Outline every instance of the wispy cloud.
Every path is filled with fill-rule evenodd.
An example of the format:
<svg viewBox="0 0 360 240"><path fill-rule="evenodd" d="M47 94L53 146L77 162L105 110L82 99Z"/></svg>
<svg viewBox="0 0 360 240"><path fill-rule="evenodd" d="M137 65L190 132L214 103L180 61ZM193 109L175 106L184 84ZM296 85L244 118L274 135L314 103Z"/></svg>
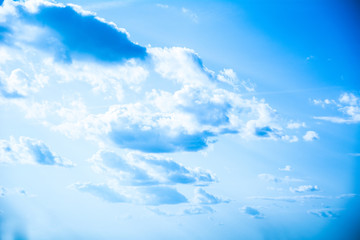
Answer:
<svg viewBox="0 0 360 240"><path fill-rule="evenodd" d="M315 216L322 218L336 218L340 216L340 213L339 215L340 210L338 209L331 209L325 208L323 209L319 209L309 210L308 213Z"/></svg>
<svg viewBox="0 0 360 240"><path fill-rule="evenodd" d="M134 188L124 188L111 184L112 185L104 184L80 183L75 183L71 187L80 191L89 193L99 198L108 202L117 203L122 203L126 202L130 203L146 205L178 204L188 202L185 196L178 192L175 188L163 186L140 187Z"/></svg>
<svg viewBox="0 0 360 240"><path fill-rule="evenodd" d="M317 185L301 185L303 186L295 187L290 187L290 189L288 189L292 192L297 193L312 192L321 190L320 189Z"/></svg>
<svg viewBox="0 0 360 240"><path fill-rule="evenodd" d="M315 119L329 121L335 123L348 123L346 124L359 123L360 121L360 104L359 97L355 95L352 93L344 93L339 97L337 101L335 100L329 100L327 99L323 101L319 100L314 100L314 103L318 104L322 104L323 107L325 103L326 105L333 104L337 107L338 111L342 113L343 116L317 116L313 118Z"/></svg>
<svg viewBox="0 0 360 240"><path fill-rule="evenodd" d="M183 13L191 19L194 23L198 23L198 18L197 14L196 14L192 11L188 9L183 7L182 10Z"/></svg>
<svg viewBox="0 0 360 240"><path fill-rule="evenodd" d="M292 169L293 168L289 165L287 165L283 168L279 168L279 171L291 171Z"/></svg>
<svg viewBox="0 0 360 240"><path fill-rule="evenodd" d="M216 181L216 177L211 172L198 168L192 169L184 166L172 160L151 155L129 154L122 156L110 151L99 151L89 160L94 164L93 169L98 172L106 174L115 177L120 181L122 185L145 186L166 184L170 185L179 184L207 185Z"/></svg>

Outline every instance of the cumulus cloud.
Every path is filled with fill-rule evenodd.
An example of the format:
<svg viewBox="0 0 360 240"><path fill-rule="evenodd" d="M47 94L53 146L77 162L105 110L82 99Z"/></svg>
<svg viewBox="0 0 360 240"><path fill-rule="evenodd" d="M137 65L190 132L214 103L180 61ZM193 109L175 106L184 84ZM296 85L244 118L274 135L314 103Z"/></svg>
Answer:
<svg viewBox="0 0 360 240"><path fill-rule="evenodd" d="M312 141L317 140L319 139L319 135L314 131L307 131L305 135L303 137L304 141Z"/></svg>
<svg viewBox="0 0 360 240"><path fill-rule="evenodd" d="M150 47L146 49L131 42L126 31L74 5L66 5L43 1L30 0L25 2L6 1L8 9L3 21L8 28L14 28L10 36L17 46L4 45L0 46L0 55L4 56L0 61L4 63L3 77L0 73L0 90L4 98L27 97L44 89L49 84L55 87L60 84L68 84L78 81L90 84L94 94L100 94L103 98L101 109L108 111L91 110L85 106L91 101L92 109L99 107L91 98L84 101L84 105L75 105L63 108L61 101L47 102L34 98L12 102L26 112L26 117L37 118L45 125L72 138L83 137L107 144L111 142L122 148L136 150L149 153L161 153L185 151L199 151L216 142L217 136L225 134L236 134L247 139L263 139L282 140L292 142L298 140L295 136L291 138L284 133L275 110L262 99L246 98L232 89L221 87L220 81L227 82L235 81L236 75L232 69L225 69L218 74L206 68L201 59L192 49L176 47L168 48ZM165 85L151 91L142 89L143 85L152 86L155 78L164 81ZM93 35L93 29L104 34ZM23 22L28 22L21 28L17 27ZM53 39L49 42L40 42L45 39ZM140 61L145 55L150 57ZM77 109L81 110L80 114L76 114ZM65 21L56 21L65 17ZM86 43L81 42L86 39Z"/></svg>
<svg viewBox="0 0 360 240"><path fill-rule="evenodd" d="M100 18L96 17L94 13L86 11L75 5L67 5L54 3L47 1L41 1L31 0L26 2L10 1L6 1L6 5L10 5L15 10L7 16L4 25L8 27L12 33L8 38L12 38L12 42L17 42L20 38L24 44L40 46L46 50L53 51L58 59L65 62L71 62L72 57L91 57L97 60L108 62L113 62L120 61L131 58L144 58L146 55L146 49L130 41L127 32L123 29L118 28L114 23L110 23ZM18 35L24 32L16 27L23 25L27 28L36 29L37 36L33 32L26 38ZM13 17L15 12L17 18Z"/></svg>
<svg viewBox="0 0 360 240"><path fill-rule="evenodd" d="M170 159L163 158L150 155L131 154L131 153L123 157L111 151L100 151L94 155L91 160L94 164L93 169L99 172L108 174L115 177L124 185L129 185L140 186L165 184L169 185L182 184L207 185L216 181L216 177L211 172L198 168L192 169L184 166Z"/></svg>
<svg viewBox="0 0 360 240"><path fill-rule="evenodd" d="M195 188L195 193L194 202L198 204L211 204L228 203L229 201L230 200L225 200L215 196L207 192L203 189L201 188L197 188L196 190Z"/></svg>
<svg viewBox="0 0 360 240"><path fill-rule="evenodd" d="M337 101L335 100L331 100L325 99L324 101L320 100L314 100L315 105L316 104L320 104L323 106L332 104L336 106L338 111L342 113L342 116L319 116L313 117L316 119L333 122L334 123L347 123L345 124L359 123L360 121L360 102L359 97L352 93L345 93L341 95L340 96Z"/></svg>
<svg viewBox="0 0 360 240"><path fill-rule="evenodd" d="M291 187L290 186L290 191L295 193L299 193L310 192L318 191L320 190L318 186L316 185L303 185L295 188Z"/></svg>
<svg viewBox="0 0 360 240"><path fill-rule="evenodd" d="M42 141L34 139L27 137L19 137L18 142L14 137L10 137L10 140L0 140L0 163L11 163L30 164L51 165L55 165L65 167L70 167L74 164L70 161L61 157L55 153L52 152L47 145L45 145Z"/></svg>
<svg viewBox="0 0 360 240"><path fill-rule="evenodd" d="M249 206L245 206L241 208L241 211L246 214L251 216L253 218L258 219L262 219L264 218L264 214L260 212L256 209L252 207Z"/></svg>
<svg viewBox="0 0 360 240"><path fill-rule="evenodd" d="M185 196L178 192L175 188L164 186L139 187L133 188L119 186L115 184L103 184L81 183L77 183L70 186L80 191L89 193L99 198L108 202L117 203L122 203L126 202L130 203L146 205L178 204L188 202Z"/></svg>

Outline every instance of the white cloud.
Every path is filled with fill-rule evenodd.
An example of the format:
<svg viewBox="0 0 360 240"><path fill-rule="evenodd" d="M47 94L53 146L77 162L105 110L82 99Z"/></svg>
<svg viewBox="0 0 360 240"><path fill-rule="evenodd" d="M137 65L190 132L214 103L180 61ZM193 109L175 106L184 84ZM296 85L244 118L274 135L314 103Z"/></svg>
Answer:
<svg viewBox="0 0 360 240"><path fill-rule="evenodd" d="M221 198L215 196L211 194L210 194L203 189L201 188L197 188L196 190L195 188L195 193L194 202L198 204L211 204L228 203L229 201L230 200L225 200Z"/></svg>
<svg viewBox="0 0 360 240"><path fill-rule="evenodd" d="M249 199L265 200L274 201L282 201L291 203L298 202L303 202L307 200L312 200L327 199L331 197L320 195L302 195L300 196L259 196L249 197Z"/></svg>
<svg viewBox="0 0 360 240"><path fill-rule="evenodd" d="M0 140L0 163L11 163L30 164L51 165L55 165L65 167L69 167L74 166L72 162L59 156L51 151L43 142L38 140L26 137L20 137L18 142L14 137L10 137L10 140Z"/></svg>
<svg viewBox="0 0 360 240"><path fill-rule="evenodd" d="M320 190L318 186L316 185L303 185L295 188L291 187L290 186L290 191L295 193L299 193L310 192L318 191Z"/></svg>
<svg viewBox="0 0 360 240"><path fill-rule="evenodd" d="M158 4L160 3L156 4L157 7L166 9L170 7L169 6L165 4Z"/></svg>
<svg viewBox="0 0 360 240"><path fill-rule="evenodd" d="M99 198L108 202L115 203L129 203L145 205L152 205L175 204L179 204L188 202L185 196L178 192L175 188L164 186L137 187L126 187L120 186L115 183L105 184L79 183L77 183L70 186L72 188L80 191L89 193Z"/></svg>
<svg viewBox="0 0 360 240"><path fill-rule="evenodd" d="M307 131L305 135L303 137L304 141L312 141L317 140L319 139L319 135L314 131Z"/></svg>
<svg viewBox="0 0 360 240"><path fill-rule="evenodd" d="M289 165L287 165L283 168L279 168L279 171L291 171L292 169L293 168Z"/></svg>
<svg viewBox="0 0 360 240"><path fill-rule="evenodd" d="M117 178L122 185L145 186L167 184L165 185L184 184L202 185L204 186L216 181L216 177L209 171L203 170L199 168L192 169L184 166L170 159L163 158L152 155L142 155L130 153L125 156L121 156L112 151L99 151L90 160L93 164L94 162L93 169L100 173L104 173Z"/></svg>
<svg viewBox="0 0 360 240"><path fill-rule="evenodd" d="M348 124L359 123L360 121L360 104L359 97L356 96L352 93L344 93L339 97L338 101L325 99L327 100L324 101L319 101L315 102L324 106L323 102L327 104L326 101L328 102L328 104L332 103L336 106L338 111L342 113L342 116L317 116L313 118L316 119L333 122L334 123L344 123Z"/></svg>
<svg viewBox="0 0 360 240"><path fill-rule="evenodd" d="M277 177L271 174L263 173L262 174L258 174L258 178L264 181L269 182L279 183L284 182L284 183L295 182L299 182L303 181L302 179L298 179L289 177L290 176L281 177Z"/></svg>
<svg viewBox="0 0 360 240"><path fill-rule="evenodd" d="M305 122L289 122L287 126L287 128L292 129L297 129L302 127L306 127L306 126Z"/></svg>
<svg viewBox="0 0 360 240"><path fill-rule="evenodd" d="M182 10L183 13L191 19L194 23L198 23L198 18L197 14L196 14L190 10L186 8L183 7Z"/></svg>

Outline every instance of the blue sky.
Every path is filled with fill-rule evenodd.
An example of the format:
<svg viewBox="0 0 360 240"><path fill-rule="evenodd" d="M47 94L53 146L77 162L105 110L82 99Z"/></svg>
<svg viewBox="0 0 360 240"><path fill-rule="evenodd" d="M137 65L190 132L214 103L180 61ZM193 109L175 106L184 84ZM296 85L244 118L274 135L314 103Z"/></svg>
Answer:
<svg viewBox="0 0 360 240"><path fill-rule="evenodd" d="M67 1L59 2L40 0L15 1L5 0L0 2L0 239L261 239L357 239L360 205L360 155L359 140L360 108L359 69L360 55L359 5L354 1L149 1L134 0L112 1Z"/></svg>

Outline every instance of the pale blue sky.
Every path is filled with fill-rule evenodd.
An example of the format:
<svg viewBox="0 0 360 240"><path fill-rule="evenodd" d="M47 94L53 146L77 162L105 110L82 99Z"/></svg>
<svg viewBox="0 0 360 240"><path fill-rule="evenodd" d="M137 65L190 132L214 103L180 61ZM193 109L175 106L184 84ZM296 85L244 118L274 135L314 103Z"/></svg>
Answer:
<svg viewBox="0 0 360 240"><path fill-rule="evenodd" d="M354 1L144 1L139 0L117 1L17 1L5 0L0 8L0 239L268 239L358 239L356 224L360 221L359 210L360 151L358 139L360 118L359 59L359 5Z"/></svg>

